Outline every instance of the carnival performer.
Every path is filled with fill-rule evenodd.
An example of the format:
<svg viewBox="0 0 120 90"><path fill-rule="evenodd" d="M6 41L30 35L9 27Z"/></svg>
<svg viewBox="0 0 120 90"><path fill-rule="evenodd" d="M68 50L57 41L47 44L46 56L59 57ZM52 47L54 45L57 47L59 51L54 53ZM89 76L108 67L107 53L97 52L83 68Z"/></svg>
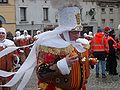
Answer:
<svg viewBox="0 0 120 90"><path fill-rule="evenodd" d="M36 33L37 34L33 37L33 41L36 41L38 39L38 35L42 32L38 30Z"/></svg>
<svg viewBox="0 0 120 90"><path fill-rule="evenodd" d="M0 85L3 87L7 86L11 87L15 85L18 81L21 81L17 88L17 90L23 90L24 88L27 89L31 88L31 84L29 87L28 83L29 79L32 84L33 85L32 90L37 90L36 88L37 84L36 86L37 79L35 79L36 77L34 70L38 69L37 70L37 74L39 81L40 89L47 90L78 90L83 89L81 90L86 90L86 86L85 88L87 78L89 77L89 65L87 53L86 51L89 44L90 43L85 43L89 41L85 39L78 39L78 36L81 34L78 32L82 30L82 28L80 20L80 11L78 7L74 6L66 6L68 7L61 8L59 11L59 26L52 31L48 31L40 34L38 37L38 39L33 46L29 55L21 67L17 72L8 73L0 71L0 76L7 77L7 76L14 75L14 77L6 84L4 85ZM0 51L0 57L4 56L3 55L2 56ZM30 79L31 76L34 77L34 78ZM36 82L33 80L34 79L36 80ZM13 50L12 48L11 52ZM85 52L86 54L83 53ZM32 74L33 72L33 76ZM22 77L22 81L21 79Z"/></svg>
<svg viewBox="0 0 120 90"><path fill-rule="evenodd" d="M16 31L16 36L15 34L14 40L21 35L21 32L20 31Z"/></svg>
<svg viewBox="0 0 120 90"><path fill-rule="evenodd" d="M40 81L39 88L43 89L44 90L59 90L57 89L64 90L79 90L82 88L83 90L87 89L85 87L86 81L89 76L89 70L88 53L85 48L84 50L84 47L87 47L88 43L88 40L80 38L79 39L81 28L80 15L78 7L66 7L59 11L59 21L60 27L59 27L52 31L64 31L59 36L63 38L60 40L68 41L66 42L71 42L75 43L75 41L80 44L81 41L83 41L81 45L75 45L75 47L79 47L79 52L73 47L69 46L65 48L61 49L57 49L43 46L42 45L39 49L41 53L37 56L39 56L39 61L38 59L39 64L37 72L38 72L38 78ZM63 64L62 60L65 61L66 58L66 60L68 59L68 66L70 66L71 70L67 69L65 62ZM72 18L72 22L68 21L70 20L65 20L65 17L70 18ZM77 25L79 26L77 30L76 27L73 27L73 25ZM82 45L84 41L84 43L86 42L85 46L83 46ZM71 60L75 61L71 66L72 61ZM72 58L77 58L77 61ZM66 55L68 55L68 57L67 59ZM63 57L65 59L62 59ZM55 66L56 64L57 66L57 67ZM60 66L62 65L63 67ZM63 68L64 66L64 70ZM69 17L70 16L72 17Z"/></svg>
<svg viewBox="0 0 120 90"><path fill-rule="evenodd" d="M19 42L19 46L23 46L28 45L34 42L33 41L33 40L31 36L29 35L27 30L24 30L23 34L20 36ZM26 59L30 51L30 47L26 47L24 49L23 47L23 51L25 52Z"/></svg>
<svg viewBox="0 0 120 90"><path fill-rule="evenodd" d="M22 38L29 39L32 37L29 35L27 30L24 30L22 35L21 36ZM30 42L30 41L29 40L29 42ZM29 43L28 42L28 44L29 44Z"/></svg>
<svg viewBox="0 0 120 90"><path fill-rule="evenodd" d="M93 37L93 32L90 31L88 35L90 41Z"/></svg>
<svg viewBox="0 0 120 90"><path fill-rule="evenodd" d="M14 38L13 38L16 46L23 46L23 44L21 44L25 41L23 41L23 37L21 37L21 32L20 31L16 31L16 34ZM21 49L17 49L17 52L20 59L20 63L22 66L23 61L24 62L26 58L26 53L24 52L24 48L19 48Z"/></svg>
<svg viewBox="0 0 120 90"><path fill-rule="evenodd" d="M16 46L20 46L19 42L21 33L20 31L16 31L16 34L14 38L13 38L16 45Z"/></svg>
<svg viewBox="0 0 120 90"><path fill-rule="evenodd" d="M93 34L90 30L87 36L87 33L84 33L84 38L86 38L89 42L90 46L91 45L91 41L93 37L92 33ZM89 59L92 58L94 58L93 54L90 52L90 47L88 50L88 55ZM90 64L90 66L93 70L94 69L94 65L96 64Z"/></svg>
<svg viewBox="0 0 120 90"><path fill-rule="evenodd" d="M10 54L3 56L5 57L0 58L0 70L3 70L11 72L14 68L17 68L15 67L19 65L19 62L17 60L18 56L17 58L17 53L15 52L11 52L13 53L8 53ZM0 30L0 51L1 51L8 47L15 47L15 46L14 42L8 39L6 39L6 30L5 29L1 27ZM11 78L12 77L4 78L0 77L0 83L3 84L7 83ZM1 89L0 90L10 90L10 88L3 88Z"/></svg>

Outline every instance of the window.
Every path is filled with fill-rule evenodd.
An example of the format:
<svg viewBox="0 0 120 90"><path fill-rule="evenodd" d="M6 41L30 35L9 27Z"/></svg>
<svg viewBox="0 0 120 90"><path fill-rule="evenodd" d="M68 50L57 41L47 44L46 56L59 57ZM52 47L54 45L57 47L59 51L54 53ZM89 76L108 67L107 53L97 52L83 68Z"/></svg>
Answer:
<svg viewBox="0 0 120 90"><path fill-rule="evenodd" d="M105 8L101 8L101 13L104 14L106 13Z"/></svg>
<svg viewBox="0 0 120 90"><path fill-rule="evenodd" d="M20 7L20 13L21 21L26 21L26 7Z"/></svg>
<svg viewBox="0 0 120 90"><path fill-rule="evenodd" d="M43 8L43 19L44 21L48 21L48 8Z"/></svg>
<svg viewBox="0 0 120 90"><path fill-rule="evenodd" d="M8 0L0 0L0 3L8 3Z"/></svg>
<svg viewBox="0 0 120 90"><path fill-rule="evenodd" d="M110 8L109 11L110 14L113 14L113 8Z"/></svg>
<svg viewBox="0 0 120 90"><path fill-rule="evenodd" d="M114 19L110 19L110 26L113 27Z"/></svg>
<svg viewBox="0 0 120 90"><path fill-rule="evenodd" d="M24 2L24 0L21 1Z"/></svg>
<svg viewBox="0 0 120 90"><path fill-rule="evenodd" d="M47 3L47 0L43 1L46 3Z"/></svg>
<svg viewBox="0 0 120 90"><path fill-rule="evenodd" d="M102 19L101 22L103 24L105 24L105 19Z"/></svg>

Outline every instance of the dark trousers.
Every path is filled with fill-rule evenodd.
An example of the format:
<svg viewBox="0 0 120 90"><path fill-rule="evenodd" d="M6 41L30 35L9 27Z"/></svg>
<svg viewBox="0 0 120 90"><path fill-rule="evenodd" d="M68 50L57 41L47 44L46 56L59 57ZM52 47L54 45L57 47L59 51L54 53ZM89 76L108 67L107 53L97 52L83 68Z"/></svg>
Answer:
<svg viewBox="0 0 120 90"><path fill-rule="evenodd" d="M109 54L108 57L107 62L107 66L108 64L107 68L109 72L109 74L113 74L117 73L117 62L115 54Z"/></svg>

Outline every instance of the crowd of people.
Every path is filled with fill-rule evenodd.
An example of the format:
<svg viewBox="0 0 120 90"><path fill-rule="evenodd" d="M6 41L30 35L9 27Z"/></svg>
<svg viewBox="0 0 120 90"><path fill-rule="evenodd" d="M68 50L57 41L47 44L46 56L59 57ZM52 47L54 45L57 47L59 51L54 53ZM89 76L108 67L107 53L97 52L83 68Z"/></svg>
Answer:
<svg viewBox="0 0 120 90"><path fill-rule="evenodd" d="M96 65L95 69L96 71L96 78L99 78L100 77L100 73L101 73L102 78L106 78L106 74L108 73L110 75L118 75L117 68L117 60L119 60L120 53L119 55L120 49L120 44L119 46L120 41L117 37L116 39L116 35L114 29L111 28L107 26L103 28L102 27L98 27L97 31L98 32L94 34L90 40L91 40L90 43L91 48L90 49L90 57L92 56L98 59L99 61ZM88 36L85 32L84 36L88 38L89 36L89 34ZM101 71L103 72L100 72L99 71L101 65Z"/></svg>
<svg viewBox="0 0 120 90"><path fill-rule="evenodd" d="M97 32L94 34L93 32L85 33L81 38L80 34L82 30L82 26L80 20L80 11L78 7L74 7L70 6L69 7L65 7L61 10L59 12L60 17L59 18L59 26L52 31L43 32L43 34L38 30L35 36L30 36L27 31L28 30L24 30L23 34L21 35L20 31L16 31L16 35L12 38L13 39L5 37L7 36L5 28L4 29L1 25L0 30L0 51L4 50L9 47L18 47L20 48L16 48L13 52L8 53L2 57L0 59L0 70L3 70L12 73L8 73L0 72L0 76L4 75L4 78L0 77L0 84L4 85L4 83L7 87L8 88L4 87L0 88L2 90L10 90L9 86L11 87L16 84L19 80L21 81L20 85L17 90L22 90L26 87L25 86L29 80L29 77L33 74L30 72L33 72L35 67L38 79L38 85L35 85L41 90L86 90L86 85L88 77L89 79L90 73L90 66L95 66L96 76L96 78L99 78L101 73L102 78L106 78L106 72L108 72L110 76L111 75L118 75L117 69L117 58L119 58L115 55L120 51L120 42L115 36L115 32L112 28L108 27L103 27L105 28L99 27L97 28ZM8 81L12 81L10 83L6 84ZM33 47L29 44L34 44ZM101 65L101 70L102 72L99 71ZM22 77L23 75L23 79L22 79L18 77ZM13 73L15 71L18 73ZM34 43L36 41L35 45Z"/></svg>

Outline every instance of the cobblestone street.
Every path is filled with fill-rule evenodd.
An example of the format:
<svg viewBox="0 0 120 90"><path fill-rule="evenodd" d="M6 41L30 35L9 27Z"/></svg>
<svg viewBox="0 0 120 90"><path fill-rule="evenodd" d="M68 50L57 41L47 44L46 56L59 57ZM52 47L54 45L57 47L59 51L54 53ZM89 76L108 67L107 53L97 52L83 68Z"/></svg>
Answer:
<svg viewBox="0 0 120 90"><path fill-rule="evenodd" d="M113 76L111 76L107 74L107 78L100 78L102 77L98 78L95 78L95 69L91 69L91 73L89 78L88 81L87 86L87 90L120 90L120 76L119 78L120 72L120 60L118 60L118 66L117 67L119 75Z"/></svg>

